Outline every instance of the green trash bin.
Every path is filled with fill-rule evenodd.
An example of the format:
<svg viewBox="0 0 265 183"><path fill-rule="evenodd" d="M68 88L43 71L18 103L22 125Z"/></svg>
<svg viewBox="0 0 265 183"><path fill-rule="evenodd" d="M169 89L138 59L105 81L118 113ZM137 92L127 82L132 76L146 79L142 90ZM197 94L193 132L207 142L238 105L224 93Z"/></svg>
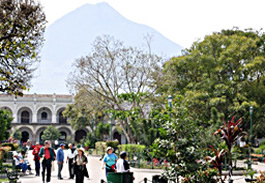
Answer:
<svg viewBox="0 0 265 183"><path fill-rule="evenodd" d="M160 175L154 175L152 178L152 183L167 183L168 182L165 178L161 178Z"/></svg>
<svg viewBox="0 0 265 183"><path fill-rule="evenodd" d="M133 174L132 172L120 173L109 172L107 175L107 182L110 183L133 183Z"/></svg>

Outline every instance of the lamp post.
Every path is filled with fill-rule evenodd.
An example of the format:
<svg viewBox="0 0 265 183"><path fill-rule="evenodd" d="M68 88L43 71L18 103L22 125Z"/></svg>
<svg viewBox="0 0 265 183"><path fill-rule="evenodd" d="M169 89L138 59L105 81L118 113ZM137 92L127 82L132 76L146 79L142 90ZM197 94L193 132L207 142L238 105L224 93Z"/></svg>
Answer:
<svg viewBox="0 0 265 183"><path fill-rule="evenodd" d="M253 106L250 106L249 113L250 111L250 136L251 146L253 143L253 129L252 120L253 110Z"/></svg>
<svg viewBox="0 0 265 183"><path fill-rule="evenodd" d="M110 125L110 140L112 141L113 140L112 135L112 123L113 125L112 118L112 114L110 114L110 123L109 121Z"/></svg>
<svg viewBox="0 0 265 183"><path fill-rule="evenodd" d="M172 105L173 97L170 95L168 95L168 104L170 108L170 110L172 109ZM170 112L170 121L171 119L171 111Z"/></svg>
<svg viewBox="0 0 265 183"><path fill-rule="evenodd" d="M172 104L173 98L170 94L168 97L168 103L170 108L172 108Z"/></svg>
<svg viewBox="0 0 265 183"><path fill-rule="evenodd" d="M249 147L249 158L248 165L248 169L251 169L251 164L252 166L251 161L251 153L252 139L253 128L252 125L252 120L253 108L251 105L249 109L250 115L250 131L249 144L250 142Z"/></svg>

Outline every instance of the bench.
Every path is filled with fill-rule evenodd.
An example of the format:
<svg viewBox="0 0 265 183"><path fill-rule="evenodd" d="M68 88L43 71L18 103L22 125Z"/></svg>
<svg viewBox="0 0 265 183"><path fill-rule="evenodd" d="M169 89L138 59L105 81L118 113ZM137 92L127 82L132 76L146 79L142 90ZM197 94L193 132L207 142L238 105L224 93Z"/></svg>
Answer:
<svg viewBox="0 0 265 183"><path fill-rule="evenodd" d="M264 155L262 154L251 154L251 157L253 161L259 161L263 162L264 158Z"/></svg>

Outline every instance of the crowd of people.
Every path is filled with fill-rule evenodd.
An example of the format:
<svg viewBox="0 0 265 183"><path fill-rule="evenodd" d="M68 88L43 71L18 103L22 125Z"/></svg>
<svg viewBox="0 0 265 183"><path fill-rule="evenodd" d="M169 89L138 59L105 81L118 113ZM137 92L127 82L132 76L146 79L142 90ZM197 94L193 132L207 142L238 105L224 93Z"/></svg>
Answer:
<svg viewBox="0 0 265 183"><path fill-rule="evenodd" d="M66 152L66 159L64 150L66 145L62 143L56 153L52 147L50 141L45 141L43 147L37 142L32 152L35 165L36 176L40 176L40 167L42 167L42 182L47 183L51 182L51 173L54 161L57 161L58 167L58 180L64 180L61 174L64 164L64 163L68 164L69 175L69 179L75 179L75 183L83 183L85 177L89 177L88 171L86 165L88 162L85 152L84 148L80 147L75 148L73 144L68 144L68 149ZM102 169L106 169L105 170L106 179L109 172L129 172L130 170L128 162L126 160L127 156L126 152L120 152L120 159L118 159L117 155L114 153L112 148L108 147L106 150L106 154L103 159L103 165ZM16 168L20 168L25 175L27 169L31 175L32 174L30 165L28 161L24 159L25 152L22 151L20 155L14 151L13 156L15 162Z"/></svg>

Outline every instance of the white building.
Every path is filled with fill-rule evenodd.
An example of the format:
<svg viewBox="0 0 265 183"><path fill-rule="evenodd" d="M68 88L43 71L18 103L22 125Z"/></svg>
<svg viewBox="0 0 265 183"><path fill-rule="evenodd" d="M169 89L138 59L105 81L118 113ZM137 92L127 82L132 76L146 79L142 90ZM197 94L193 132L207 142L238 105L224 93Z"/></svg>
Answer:
<svg viewBox="0 0 265 183"><path fill-rule="evenodd" d="M65 141L67 137L71 137L73 141L79 142L90 130L89 128L84 128L77 130L73 130L67 120L63 117L62 113L65 109L68 104L72 104L74 101L74 95L55 95L57 94L50 95L46 94L42 95L38 94L26 94L22 97L17 97L9 95L4 94L0 94L0 108L5 109L11 111L14 119L12 122L11 134L16 128L20 130L22 134L21 142L25 142L29 139L33 142L43 142L41 138L43 132L47 126L51 125L58 129L61 134L60 141ZM126 143L125 135L120 135L113 126L112 131L113 139L118 139L120 143Z"/></svg>
<svg viewBox="0 0 265 183"><path fill-rule="evenodd" d="M68 120L63 117L62 113L65 109L67 105L73 103L75 97L71 95L55 95L57 94L49 95L39 95L35 94L29 95L25 95L22 97L15 97L10 95L0 94L0 108L7 109L12 112L13 118L11 132L15 129L19 129L22 133L22 137L21 141L24 142L29 139L34 142L38 141L42 142L41 135L42 137L43 132L47 126L51 125L55 127L60 131L61 135L60 140L64 142L69 135L73 140L78 141L84 137L89 132L89 128L84 128L76 131L72 129L70 125L67 121Z"/></svg>

